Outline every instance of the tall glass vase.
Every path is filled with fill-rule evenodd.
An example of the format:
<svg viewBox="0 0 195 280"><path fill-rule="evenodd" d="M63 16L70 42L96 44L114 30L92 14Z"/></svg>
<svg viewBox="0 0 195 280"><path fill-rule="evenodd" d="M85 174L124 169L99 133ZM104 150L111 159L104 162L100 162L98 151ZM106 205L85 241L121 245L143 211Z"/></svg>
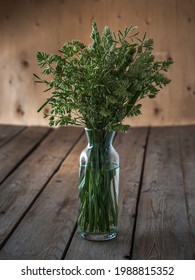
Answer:
<svg viewBox="0 0 195 280"><path fill-rule="evenodd" d="M79 181L79 206L77 224L77 232L85 239L97 241L102 241L115 238L117 234L118 220L118 204L119 182L119 158L118 154L112 145L113 140L115 133L114 131L110 131L85 129L88 141L88 145L82 152L80 156Z"/></svg>

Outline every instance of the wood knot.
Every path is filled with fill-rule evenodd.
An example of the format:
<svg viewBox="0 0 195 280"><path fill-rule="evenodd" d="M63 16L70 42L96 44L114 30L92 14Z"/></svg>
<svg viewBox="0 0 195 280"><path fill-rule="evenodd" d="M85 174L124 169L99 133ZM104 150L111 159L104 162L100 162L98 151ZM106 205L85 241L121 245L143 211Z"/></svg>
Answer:
<svg viewBox="0 0 195 280"><path fill-rule="evenodd" d="M57 183L61 183L63 181L61 179L57 179L56 181Z"/></svg>
<svg viewBox="0 0 195 280"><path fill-rule="evenodd" d="M21 63L24 68L28 68L29 66L29 62L28 61L24 59L24 60L21 61Z"/></svg>
<svg viewBox="0 0 195 280"><path fill-rule="evenodd" d="M192 21L192 18L189 14L188 18L187 18L189 23L193 22Z"/></svg>
<svg viewBox="0 0 195 280"><path fill-rule="evenodd" d="M159 115L161 110L161 109L157 107L155 108L154 109L154 115Z"/></svg>
<svg viewBox="0 0 195 280"><path fill-rule="evenodd" d="M173 62L173 60L172 56L168 55L167 58L167 60L172 60Z"/></svg>
<svg viewBox="0 0 195 280"><path fill-rule="evenodd" d="M44 109L44 113L47 114L49 113L49 109L47 107Z"/></svg>
<svg viewBox="0 0 195 280"><path fill-rule="evenodd" d="M150 22L152 22L148 19L146 19L145 23L147 24L145 25L150 25Z"/></svg>
<svg viewBox="0 0 195 280"><path fill-rule="evenodd" d="M23 116L25 114L23 109L21 105L22 104L19 104L16 109L16 111L19 115Z"/></svg>

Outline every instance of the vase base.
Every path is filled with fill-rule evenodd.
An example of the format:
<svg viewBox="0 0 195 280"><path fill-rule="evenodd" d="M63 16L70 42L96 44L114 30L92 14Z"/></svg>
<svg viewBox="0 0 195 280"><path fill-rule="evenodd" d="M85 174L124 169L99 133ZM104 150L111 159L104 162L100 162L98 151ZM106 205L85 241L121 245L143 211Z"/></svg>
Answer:
<svg viewBox="0 0 195 280"><path fill-rule="evenodd" d="M113 232L102 234L93 234L82 232L80 232L79 230L77 231L78 233L83 239L91 241L106 241L116 238L117 234L117 232Z"/></svg>

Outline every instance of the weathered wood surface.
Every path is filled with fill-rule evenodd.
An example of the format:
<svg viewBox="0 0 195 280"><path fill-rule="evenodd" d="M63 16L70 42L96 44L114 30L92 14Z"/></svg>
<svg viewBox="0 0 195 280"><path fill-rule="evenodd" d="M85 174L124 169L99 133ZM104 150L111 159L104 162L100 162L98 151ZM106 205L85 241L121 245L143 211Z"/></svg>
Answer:
<svg viewBox="0 0 195 280"><path fill-rule="evenodd" d="M1 125L0 130L0 147L2 146L9 141L21 131L26 127L22 126L18 126L6 125Z"/></svg>
<svg viewBox="0 0 195 280"><path fill-rule="evenodd" d="M192 250L191 246L188 221L182 169L181 165L182 163L178 135L178 131L177 127L173 128L167 127L169 128L153 128L150 135L147 150L143 180L139 203L138 214L136 223L135 240L133 251L133 259L192 259Z"/></svg>
<svg viewBox="0 0 195 280"><path fill-rule="evenodd" d="M19 165L23 160L36 146L44 137L48 131L48 129L47 128L35 127L29 127L31 128L27 128L19 134L11 141L2 147L1 146L0 156L0 160L1 164L0 169L0 183L9 175L11 171Z"/></svg>
<svg viewBox="0 0 195 280"><path fill-rule="evenodd" d="M36 57L37 51L44 51L50 53L56 53L67 41L75 39L82 41L87 45L90 43L91 23L93 19L97 22L99 32L102 33L104 26L109 26L115 33L119 30L124 30L126 26L137 25L141 38L146 31L149 38L154 38L154 53L158 59L163 60L172 57L174 63L167 75L172 80L171 84L164 88L155 99L147 101L147 99L143 100L143 109L144 117L128 118L129 124L139 125L195 124L195 112L194 108L195 92L194 74L195 70L194 62L195 58L194 36L195 32L195 0L141 0L137 1L129 0L46 0L42 1L34 0L3 0L0 7L0 33L1 37L0 48L1 59L0 64L0 123L32 125L48 124L47 119L42 118L42 114L37 114L36 110L45 102L46 94L42 92L45 88L35 83L32 73L40 74L41 70L37 64Z"/></svg>
<svg viewBox="0 0 195 280"><path fill-rule="evenodd" d="M181 154L181 159L182 163L181 165L183 176L184 189L186 198L187 208L187 212L189 225L191 241L191 249L193 253L193 259L195 259L195 126L187 126L189 127L185 127L179 128L179 135Z"/></svg>
<svg viewBox="0 0 195 280"><path fill-rule="evenodd" d="M13 258L22 259L60 259L68 243L75 226L77 209L77 194L78 156L79 152L84 146L82 145L83 141L82 140L68 156L57 173L52 178L37 200L28 212L16 230L2 250L3 256L7 259ZM44 168L47 168L45 164Z"/></svg>
<svg viewBox="0 0 195 280"><path fill-rule="evenodd" d="M86 139L81 128L66 128L52 129L36 127L22 127L0 126L0 139L4 139L0 148L0 158L7 156L5 162L0 164L0 177L3 181L0 185L0 259L195 259L195 209L194 205L195 199L194 185L195 181L195 126L151 128L134 128L126 134L117 134L114 145L120 155L121 166L120 179L119 217L119 234L115 240L104 242L91 242L81 239L76 232L78 172L78 162L79 154L86 145Z"/></svg>
<svg viewBox="0 0 195 280"><path fill-rule="evenodd" d="M4 183L0 185L0 246L4 242L9 234L19 222L38 195L45 186L49 180L57 170L63 160L70 151L75 142L80 136L82 130L67 128L69 129L61 129L51 132L48 136L37 148L10 176Z"/></svg>

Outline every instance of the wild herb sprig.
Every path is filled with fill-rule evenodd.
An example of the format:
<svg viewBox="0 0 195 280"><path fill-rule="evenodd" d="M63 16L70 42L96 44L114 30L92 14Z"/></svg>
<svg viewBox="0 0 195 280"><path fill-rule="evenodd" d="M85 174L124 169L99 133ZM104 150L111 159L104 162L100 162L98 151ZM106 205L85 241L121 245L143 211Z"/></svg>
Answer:
<svg viewBox="0 0 195 280"><path fill-rule="evenodd" d="M43 68L42 74L46 76L51 75L53 80L45 80L34 74L38 82L46 84L46 92L50 91L50 96L38 111L41 111L48 103L51 109L49 113L45 113L45 117L49 117L49 123L51 126L62 125L78 125L84 126L90 129L98 129L120 131L128 131L129 125L123 125L123 120L127 117L141 114L141 104L138 102L145 97L154 98L162 87L166 85L172 81L165 77L163 73L167 71L172 63L172 60L156 61L152 53L153 49L153 39L147 39L145 34L143 38L139 39L134 27L126 27L124 32L119 31L117 35L111 31L108 27L105 27L101 37L98 31L96 23L93 21L91 36L92 42L88 47L79 41L74 40L66 43L60 50L60 54L48 54L44 52L37 52L38 65Z"/></svg>

